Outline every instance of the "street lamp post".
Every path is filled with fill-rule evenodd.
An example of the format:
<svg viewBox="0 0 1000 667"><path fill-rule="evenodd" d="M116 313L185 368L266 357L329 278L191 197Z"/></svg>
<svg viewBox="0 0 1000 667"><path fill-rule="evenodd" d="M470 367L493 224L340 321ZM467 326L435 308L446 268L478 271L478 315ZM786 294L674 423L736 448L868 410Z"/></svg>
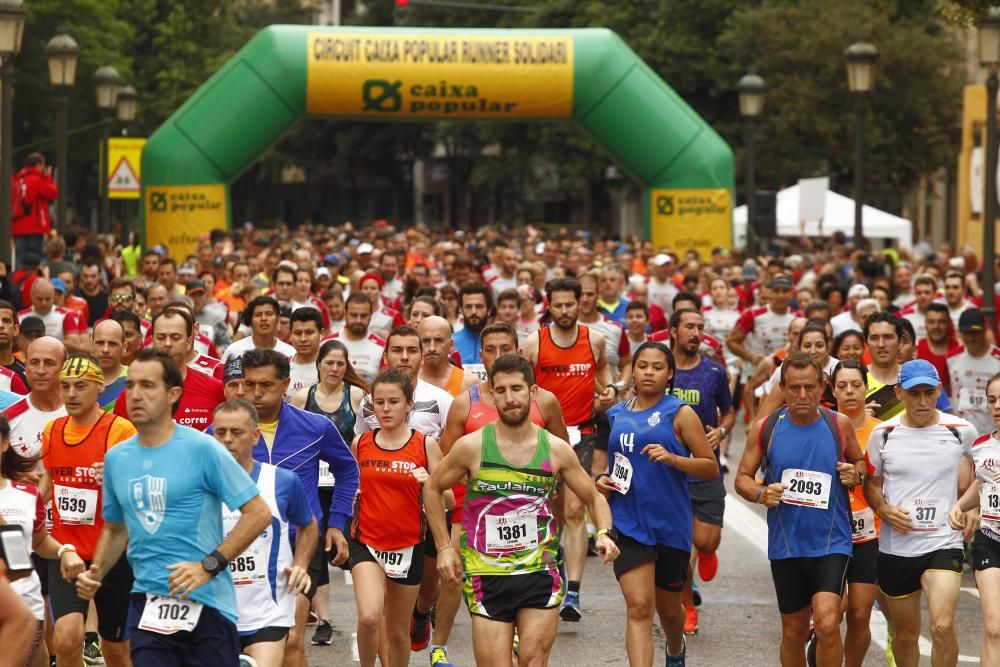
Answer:
<svg viewBox="0 0 1000 667"><path fill-rule="evenodd" d="M747 214L747 229L752 231L753 239L748 238L748 255L752 254L751 250L757 250L760 245L756 215L755 154L755 140L756 120L763 110L766 89L766 85L762 77L752 72L743 76L738 83L737 88L739 96L739 102L740 112L746 121L744 126L746 151L745 168L745 183Z"/></svg>
<svg viewBox="0 0 1000 667"><path fill-rule="evenodd" d="M97 108L107 115L116 110L116 97L120 81L119 73L110 65L104 65L95 72L94 79ZM108 178L107 157L110 129L110 118L106 117L102 127L102 138L99 169L100 177L100 190L101 195L100 218L98 224L98 230L102 232L110 230L110 204L108 194Z"/></svg>
<svg viewBox="0 0 1000 667"><path fill-rule="evenodd" d="M76 41L69 34L61 33L50 40L46 47L46 54L48 59L50 83L57 89L57 171L60 194L57 200L57 225L60 232L65 232L67 228L68 165L67 114L69 89L74 85L78 58L80 50Z"/></svg>
<svg viewBox="0 0 1000 667"><path fill-rule="evenodd" d="M0 0L0 58L3 62L0 66L0 94L2 98L0 102L0 161L0 258L8 263L8 269L14 269L10 264L12 235L11 194L13 172L12 103L12 88L13 68L11 60L21 49L25 16L24 0Z"/></svg>
<svg viewBox="0 0 1000 667"><path fill-rule="evenodd" d="M117 118L123 125L122 133L125 137L128 132L128 124L134 121L137 113L137 91L131 86L124 86L118 90L116 105ZM127 239L132 220L132 212L130 206L124 215L122 238Z"/></svg>
<svg viewBox="0 0 1000 667"><path fill-rule="evenodd" d="M877 60L879 56L878 49L871 44L860 42L852 45L846 49L845 56L847 64L848 86L849 91L855 94L856 118L854 188L855 209L854 244L857 249L864 245L863 226L863 172L866 95L874 87Z"/></svg>
<svg viewBox="0 0 1000 667"><path fill-rule="evenodd" d="M998 78L998 65L1000 65L1000 8L991 8L978 27L978 44L980 64L989 71L986 83L987 108L986 125L986 179L984 191L983 224L983 235L984 291L983 310L988 321L994 327L995 305L995 239L997 208L997 155L998 151L996 126L998 89L1000 85Z"/></svg>

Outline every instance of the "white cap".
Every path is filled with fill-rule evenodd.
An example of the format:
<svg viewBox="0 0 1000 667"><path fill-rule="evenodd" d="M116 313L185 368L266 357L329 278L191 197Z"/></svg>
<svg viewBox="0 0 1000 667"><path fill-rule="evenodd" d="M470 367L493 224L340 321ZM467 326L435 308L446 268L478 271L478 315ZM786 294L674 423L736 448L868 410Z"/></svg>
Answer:
<svg viewBox="0 0 1000 667"><path fill-rule="evenodd" d="M373 246L369 243L361 243L357 248L357 254L371 254L374 250Z"/></svg>
<svg viewBox="0 0 1000 667"><path fill-rule="evenodd" d="M866 298L870 296L870 290L863 284L858 283L850 287L848 291L848 298L860 297L861 298Z"/></svg>
<svg viewBox="0 0 1000 667"><path fill-rule="evenodd" d="M671 256L665 253L662 253L657 255L652 258L651 263L655 266L661 266L672 262L673 260Z"/></svg>
<svg viewBox="0 0 1000 667"><path fill-rule="evenodd" d="M544 253L545 245L545 241L539 241L536 245L534 251L536 255L541 255Z"/></svg>
<svg viewBox="0 0 1000 667"><path fill-rule="evenodd" d="M315 272L315 277L318 278L322 276L330 277L331 275L330 270L326 267L319 267Z"/></svg>
<svg viewBox="0 0 1000 667"><path fill-rule="evenodd" d="M963 258L959 257L954 257L949 260L949 267L964 270L965 268L965 262Z"/></svg>

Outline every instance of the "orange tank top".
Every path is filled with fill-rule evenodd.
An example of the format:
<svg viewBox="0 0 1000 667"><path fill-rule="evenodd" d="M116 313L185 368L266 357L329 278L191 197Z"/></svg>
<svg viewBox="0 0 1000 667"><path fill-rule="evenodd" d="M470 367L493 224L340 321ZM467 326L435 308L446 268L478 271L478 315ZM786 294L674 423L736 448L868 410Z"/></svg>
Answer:
<svg viewBox="0 0 1000 667"><path fill-rule="evenodd" d="M596 360L591 348L588 327L579 324L577 340L568 348L559 347L551 337L551 327L547 326L539 329L539 341L538 360L534 370L536 384L555 394L560 403L567 426L578 426L589 422L593 417L593 407L596 372Z"/></svg>
<svg viewBox="0 0 1000 667"><path fill-rule="evenodd" d="M465 433L471 433L480 429L487 424L499 420L499 414L495 406L488 405L483 401L479 384L468 390L470 398L470 409L464 427ZM538 426L544 428L545 423L536 401L531 401L529 420Z"/></svg>
<svg viewBox="0 0 1000 667"><path fill-rule="evenodd" d="M103 412L88 434L77 442L67 441L66 428L70 418L62 417L51 423L47 451L43 453L45 467L52 475L52 506L53 522L51 534L59 543L69 543L76 546L79 556L86 560L92 559L104 523L101 512L102 500L101 485L95 481L93 463L104 461L106 452L114 443L109 442L112 428L116 420L124 420L118 416Z"/></svg>
<svg viewBox="0 0 1000 667"><path fill-rule="evenodd" d="M353 538L365 545L381 550L396 550L419 544L423 534L421 498L422 486L412 474L412 470L419 467L428 468L424 434L411 430L411 437L403 447L397 450L383 449L375 440L380 430L362 434L357 446L357 460L360 472L360 491L356 501L352 529Z"/></svg>
<svg viewBox="0 0 1000 667"><path fill-rule="evenodd" d="M881 521L879 517L869 506L863 493L862 486L849 489L849 495L852 514L852 541L856 544L870 541L877 538L880 530ZM872 431L881 421L869 415L866 422L862 428L856 429L856 437L863 453L866 453L869 437Z"/></svg>
<svg viewBox="0 0 1000 667"><path fill-rule="evenodd" d="M443 389L453 397L456 397L462 393L462 387L465 375L463 370L455 366L450 366L450 375Z"/></svg>

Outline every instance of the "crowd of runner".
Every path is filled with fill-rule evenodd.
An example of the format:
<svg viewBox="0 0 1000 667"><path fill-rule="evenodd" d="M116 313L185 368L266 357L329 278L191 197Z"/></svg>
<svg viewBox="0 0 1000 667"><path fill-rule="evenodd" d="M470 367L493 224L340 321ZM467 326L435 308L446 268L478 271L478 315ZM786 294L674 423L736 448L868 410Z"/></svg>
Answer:
<svg viewBox="0 0 1000 667"><path fill-rule="evenodd" d="M564 230L399 231L380 220L367 227L215 231L189 256L73 234L48 238L44 256L24 256L0 278L0 535L5 574L0 575L0 665L305 666L305 646L331 644L330 568L350 570L357 611L357 651L361 665L407 665L422 650L431 666L448 667L448 643L461 606L469 611L477 665L546 665L561 623L586 623L585 568L589 552L613 568L624 599L629 664L652 665L654 611L663 629L667 666L686 664L686 636L699 632L697 582L717 575L729 473L741 498L767 507L768 551L782 629L780 663L861 666L871 643L870 620L875 605L889 622L888 663L916 667L924 597L929 615L933 665L956 665L955 612L964 565L974 568L983 611L982 665L1000 665L1000 350L984 312L976 253L919 245L911 252L854 250L839 239L755 258L719 247L706 256ZM744 452L730 450L734 429L747 428Z"/></svg>

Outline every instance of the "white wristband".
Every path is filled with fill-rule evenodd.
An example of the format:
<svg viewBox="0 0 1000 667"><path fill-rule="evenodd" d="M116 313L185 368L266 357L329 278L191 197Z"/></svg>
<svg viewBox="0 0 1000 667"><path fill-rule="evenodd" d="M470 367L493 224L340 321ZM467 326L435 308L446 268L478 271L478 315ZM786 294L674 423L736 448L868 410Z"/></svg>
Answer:
<svg viewBox="0 0 1000 667"><path fill-rule="evenodd" d="M77 550L75 546L71 544L67 543L60 546L57 551L57 557L61 559L65 552L69 551L76 552Z"/></svg>

